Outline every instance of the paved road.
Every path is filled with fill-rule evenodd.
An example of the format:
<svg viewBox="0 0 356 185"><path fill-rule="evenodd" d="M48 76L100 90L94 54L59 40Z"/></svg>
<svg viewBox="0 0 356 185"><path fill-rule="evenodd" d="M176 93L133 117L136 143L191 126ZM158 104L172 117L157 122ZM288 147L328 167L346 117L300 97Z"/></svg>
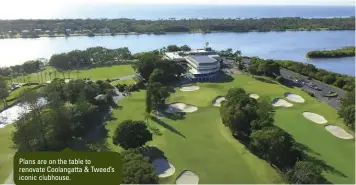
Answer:
<svg viewBox="0 0 356 185"><path fill-rule="evenodd" d="M289 79L290 76L299 78L300 79L311 82L323 90L319 91L318 91L311 88L305 85L295 84L294 85L300 88L314 93L315 97L324 102L328 104L332 107L338 110L340 109L340 105L337 101L337 99L338 99L345 96L346 92L345 91L331 86L322 82L314 80L308 80L307 77L294 72L283 68L281 68L280 73L281 71L281 76L286 79ZM325 97L323 96L326 94L331 91L335 92L339 95L336 97L331 98Z"/></svg>
<svg viewBox="0 0 356 185"><path fill-rule="evenodd" d="M292 83L294 86L310 92L314 93L315 97L321 101L326 103L333 108L339 110L341 105L337 102L337 98L338 99L345 96L346 92L346 91L336 88L322 82L314 80L308 80L307 77L294 72L286 69L285 68L281 68L280 70L282 78L289 79L290 76L299 78L300 79L311 82L317 86L322 89L322 91L318 91L311 88L305 85L298 84L296 83ZM228 68L231 67L236 67L234 60L228 59L224 59L224 63ZM323 95L328 94L329 91L337 92L338 96L333 98L324 97ZM244 57L242 61L245 67L248 67L249 59L250 58Z"/></svg>

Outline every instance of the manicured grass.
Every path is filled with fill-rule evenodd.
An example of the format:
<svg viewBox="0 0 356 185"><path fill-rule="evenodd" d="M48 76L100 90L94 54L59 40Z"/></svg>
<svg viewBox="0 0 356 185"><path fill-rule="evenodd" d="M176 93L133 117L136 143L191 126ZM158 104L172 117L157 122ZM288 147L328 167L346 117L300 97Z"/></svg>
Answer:
<svg viewBox="0 0 356 185"><path fill-rule="evenodd" d="M162 132L162 136L155 135L153 141L147 145L154 146L163 151L168 160L175 166L176 170L175 176L170 178L167 183L174 183L175 178L182 170L187 169L191 170L198 174L200 179L200 183L272 183L278 180L278 175L266 162L258 158L245 149L243 145L235 141L221 123L218 108L210 106L201 106L197 112L186 115L184 120L175 121L167 119L161 119L172 129L167 129L152 120L149 122L151 126L157 128ZM108 122L107 126L111 135L118 124L125 119L131 119L138 120L144 118L143 113L145 109L144 102L145 91L142 91L137 93L133 93L132 96L119 102L123 109L121 110L114 110L114 116L118 119L113 121ZM120 151L120 148L112 145L114 150ZM107 142L112 143L110 137Z"/></svg>
<svg viewBox="0 0 356 185"><path fill-rule="evenodd" d="M337 138L325 130L323 125L316 124L304 118L302 112L307 111L314 112L323 116L331 123L342 127L351 133L355 134L345 127L337 116L337 112L326 104L318 101L297 88L289 88L276 83L265 83L246 75L235 75L233 82L221 83L198 83L200 90L192 92L182 92L177 88L175 93L170 96L167 102L183 102L198 106L199 110L193 113L187 113L185 119L174 121L167 118L161 118L167 124L162 126L151 120L150 125L156 127L162 132L162 136L155 135L153 141L147 144L151 146L155 146L164 152L169 161L176 167L176 176L182 169L191 169L200 176L200 183L273 183L279 180L276 172L267 163L254 156L232 137L220 122L219 108L211 106L211 102L217 95L225 95L228 89L234 87L242 87L248 92L272 98L278 97L283 98L285 92L295 93L303 97L307 101L302 104L290 102L295 105L290 108L276 108L275 124L291 134L297 142L308 148L309 153L325 166L323 173L328 180L333 183L355 183L355 144L353 140L344 140ZM114 117L118 119L109 121L107 125L111 135L118 124L125 119L144 120L144 90L118 102L124 109L114 111ZM174 177L168 179L168 183L174 183ZM112 145L114 150L120 151L119 147ZM110 137L107 142L112 143ZM183 137L176 133L180 133Z"/></svg>
<svg viewBox="0 0 356 185"><path fill-rule="evenodd" d="M45 82L57 77L58 78L66 78L81 79L89 77L90 78L94 80L104 80L112 78L134 74L134 70L132 69L131 65L113 65L115 66L103 67L99 67L95 68L78 70L78 74L76 70L67 71L63 72L54 72L56 71L53 67L48 67L44 70L40 73L40 72L36 73L33 73L24 77L25 78L21 77L14 78L13 82L29 82L27 81L40 83L41 79ZM42 78L41 78L41 74L42 72ZM51 73L51 75L48 74Z"/></svg>
<svg viewBox="0 0 356 185"><path fill-rule="evenodd" d="M0 128L0 184L4 183L6 179L7 179L11 172L13 164L12 161L15 150L10 148L12 146L11 135L12 131L13 133L14 127L12 126L7 126L3 128Z"/></svg>
<svg viewBox="0 0 356 185"><path fill-rule="evenodd" d="M277 172L264 161L251 154L244 146L234 139L220 121L219 108L213 107L211 102L216 96L225 95L229 88L242 87L248 92L272 98L278 97L282 98L285 92L295 93L303 97L306 102L302 104L290 102L295 105L290 108L276 108L275 124L291 134L297 142L309 148L309 153L330 169L323 172L326 178L331 182L337 184L342 183L355 184L355 142L351 140L344 140L337 138L325 130L323 125L316 124L304 118L302 112L307 111L316 113L325 117L330 124L335 124L344 128L350 133L355 134L345 127L337 116L337 112L326 104L320 102L297 88L289 88L276 83L265 83L246 75L234 75L234 81L223 83L198 83L200 90L191 92L182 92L177 88L175 93L168 98L167 103L174 102L182 102L195 105L199 108L197 112L186 114L184 119L175 121L167 118L162 118L163 122L159 124L152 120L148 121L150 126L159 129L162 135L154 135L153 141L149 142L148 146L154 146L163 151L168 160L175 166L176 172L173 177L161 181L165 183L174 183L175 178L182 170L187 169L194 171L200 178L200 183L270 183L281 182ZM127 119L144 120L145 103L145 91L133 93L118 103L123 108L113 110L113 119L107 122L106 127L111 137L118 124ZM10 144L8 140L12 126L8 126L0 130L0 184L11 170L11 162L4 161L4 156L12 156L13 151L9 149ZM121 151L120 147L113 145L110 136L108 142L114 151Z"/></svg>
<svg viewBox="0 0 356 185"><path fill-rule="evenodd" d="M134 79L130 78L127 79L119 80L111 82L112 85L116 86L118 84L122 84L131 85L136 83L136 81Z"/></svg>

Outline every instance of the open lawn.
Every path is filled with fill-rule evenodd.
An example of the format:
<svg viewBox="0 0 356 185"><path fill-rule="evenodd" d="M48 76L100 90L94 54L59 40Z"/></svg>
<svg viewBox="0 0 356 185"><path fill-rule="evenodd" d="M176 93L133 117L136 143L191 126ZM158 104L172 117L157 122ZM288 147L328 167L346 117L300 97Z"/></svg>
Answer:
<svg viewBox="0 0 356 185"><path fill-rule="evenodd" d="M323 125L316 124L304 118L302 112L307 111L314 112L324 116L330 124L335 124L344 128L353 133L342 124L342 120L337 118L337 112L326 104L322 103L296 88L289 88L272 81L263 82L246 75L235 75L233 82L219 83L198 83L200 90L191 92L182 92L177 88L175 93L168 99L168 103L173 102L180 102L192 104L199 107L197 112L186 114L184 119L175 121L164 117L159 121L150 120L150 125L161 130L162 136L155 135L154 140L147 145L154 146L162 150L168 159L176 168L176 176L182 169L190 169L200 176L200 183L269 183L280 182L275 170L266 163L253 155L236 140L231 135L221 122L218 108L212 106L211 102L216 96L225 95L228 89L234 87L242 87L248 92L272 98L278 97L283 98L285 92L295 93L303 97L306 102L301 104L296 103L290 108L276 108L275 124L291 134L300 145L308 149L308 153L315 158L313 162L323 165L323 173L328 180L333 183L355 183L355 148L353 140L344 140L337 138L325 130ZM111 135L118 124L125 119L144 119L143 113L145 109L144 100L144 91L141 91L119 102L122 110L116 109L113 113L114 120L108 121L107 126ZM162 181L174 184L174 177ZM120 151L119 147L113 146L113 150ZM107 142L112 143L111 137Z"/></svg>
<svg viewBox="0 0 356 185"><path fill-rule="evenodd" d="M132 69L131 65L113 65L115 66L101 67L86 69L78 70L78 74L76 70L75 70L60 72L51 67L47 67L46 69L41 72L35 73L21 77L14 78L13 82L19 82L24 83L25 80L26 84L28 82L41 82L41 79L44 81L45 82L57 77L58 78L64 78L81 79L89 77L90 78L94 80L104 80L112 78L116 78L122 76L130 75L134 74L134 70ZM41 77L41 73L42 74L42 78Z"/></svg>

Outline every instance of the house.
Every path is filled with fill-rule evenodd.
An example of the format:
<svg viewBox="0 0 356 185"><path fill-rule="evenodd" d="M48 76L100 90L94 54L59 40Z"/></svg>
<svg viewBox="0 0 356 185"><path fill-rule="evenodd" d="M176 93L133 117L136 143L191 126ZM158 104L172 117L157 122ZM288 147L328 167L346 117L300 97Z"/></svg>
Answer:
<svg viewBox="0 0 356 185"><path fill-rule="evenodd" d="M34 29L34 32L37 33L41 33L42 31L42 29Z"/></svg>
<svg viewBox="0 0 356 185"><path fill-rule="evenodd" d="M102 29L102 32L105 33L110 33L110 29L105 27L105 28Z"/></svg>
<svg viewBox="0 0 356 185"><path fill-rule="evenodd" d="M185 62L189 68L187 73L186 76L191 79L197 81L199 81L212 80L216 78L217 74L220 69L220 63L221 59L219 55L217 55L215 51L206 49L201 49L199 50L194 50L186 52L166 52L164 58L167 59L172 60L178 62Z"/></svg>
<svg viewBox="0 0 356 185"><path fill-rule="evenodd" d="M73 33L72 29L65 29L65 34L72 34Z"/></svg>

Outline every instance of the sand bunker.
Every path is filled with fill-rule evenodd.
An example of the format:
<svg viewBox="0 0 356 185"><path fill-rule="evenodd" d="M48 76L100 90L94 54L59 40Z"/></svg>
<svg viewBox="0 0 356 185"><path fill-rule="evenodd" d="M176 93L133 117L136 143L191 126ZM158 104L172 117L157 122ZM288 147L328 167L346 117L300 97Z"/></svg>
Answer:
<svg viewBox="0 0 356 185"><path fill-rule="evenodd" d="M199 90L201 88L198 86L193 85L189 86L185 86L181 88L179 89L184 92L195 91Z"/></svg>
<svg viewBox="0 0 356 185"><path fill-rule="evenodd" d="M276 99L273 99L272 104L274 107L291 107L294 105L290 103L283 99L278 98L274 98Z"/></svg>
<svg viewBox="0 0 356 185"><path fill-rule="evenodd" d="M185 171L182 171L176 180L176 184L198 184L199 180L199 177L194 173L188 170L183 170Z"/></svg>
<svg viewBox="0 0 356 185"><path fill-rule="evenodd" d="M303 116L307 119L314 122L318 124L323 124L327 123L327 120L322 116L314 113L308 112L303 112Z"/></svg>
<svg viewBox="0 0 356 185"><path fill-rule="evenodd" d="M175 167L169 163L166 159L162 158L157 158L159 159L155 159L152 163L153 169L154 167L156 174L159 176L157 177L163 178L168 177L174 174L175 172Z"/></svg>
<svg viewBox="0 0 356 185"><path fill-rule="evenodd" d="M287 93L284 94L284 95L288 100L299 103L304 103L305 101L301 96L287 92Z"/></svg>
<svg viewBox="0 0 356 185"><path fill-rule="evenodd" d="M258 99L259 97L259 95L255 94L250 94L249 97L251 98Z"/></svg>
<svg viewBox="0 0 356 185"><path fill-rule="evenodd" d="M335 136L342 139L353 139L353 136L347 132L342 128L334 125L329 125L325 126L325 129Z"/></svg>
<svg viewBox="0 0 356 185"><path fill-rule="evenodd" d="M168 113L175 113L180 112L191 113L196 111L199 109L196 106L190 105L183 103L171 103L173 104L169 104L168 107L165 111Z"/></svg>
<svg viewBox="0 0 356 185"><path fill-rule="evenodd" d="M222 101L225 101L226 100L225 97L221 96L219 96L215 98L212 102L214 106L219 107L221 106Z"/></svg>

